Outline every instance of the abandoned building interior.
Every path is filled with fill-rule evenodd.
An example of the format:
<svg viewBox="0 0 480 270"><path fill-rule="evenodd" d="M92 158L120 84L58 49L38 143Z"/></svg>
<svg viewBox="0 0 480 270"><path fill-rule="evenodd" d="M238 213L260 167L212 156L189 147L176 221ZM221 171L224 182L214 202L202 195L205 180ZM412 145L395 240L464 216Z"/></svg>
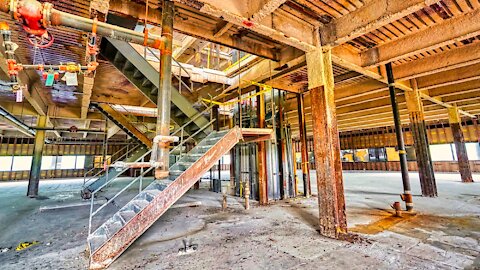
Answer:
<svg viewBox="0 0 480 270"><path fill-rule="evenodd" d="M308 269L480 269L480 0L0 0L0 265L0 269Z"/></svg>

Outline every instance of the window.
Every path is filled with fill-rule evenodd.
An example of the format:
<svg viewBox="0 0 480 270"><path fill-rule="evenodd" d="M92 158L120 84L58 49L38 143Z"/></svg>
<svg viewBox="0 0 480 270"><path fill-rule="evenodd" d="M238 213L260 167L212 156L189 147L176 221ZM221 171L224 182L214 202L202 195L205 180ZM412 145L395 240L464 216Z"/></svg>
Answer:
<svg viewBox="0 0 480 270"><path fill-rule="evenodd" d="M31 167L32 160L32 156L14 156L13 158L13 162L12 171L29 171Z"/></svg>
<svg viewBox="0 0 480 270"><path fill-rule="evenodd" d="M12 166L13 158L12 156L0 156L0 171L10 171Z"/></svg>
<svg viewBox="0 0 480 270"><path fill-rule="evenodd" d="M76 156L76 163L75 168L78 169L84 169L85 167L85 156Z"/></svg>
<svg viewBox="0 0 480 270"><path fill-rule="evenodd" d="M60 169L64 170L65 169L75 169L76 163L76 156L61 156L60 159L61 157Z"/></svg>
<svg viewBox="0 0 480 270"><path fill-rule="evenodd" d="M53 170L55 169L56 161L57 157L55 156L43 156L42 159L41 170Z"/></svg>
<svg viewBox="0 0 480 270"><path fill-rule="evenodd" d="M372 161L386 161L386 155L385 148L370 148L372 149L368 149L369 155L369 160Z"/></svg>
<svg viewBox="0 0 480 270"><path fill-rule="evenodd" d="M432 159L432 161L453 161L454 159L453 153L454 151L451 144L438 144L434 145L430 145L430 151Z"/></svg>
<svg viewBox="0 0 480 270"><path fill-rule="evenodd" d="M480 147L479 143L466 143L466 148L469 160L480 160Z"/></svg>

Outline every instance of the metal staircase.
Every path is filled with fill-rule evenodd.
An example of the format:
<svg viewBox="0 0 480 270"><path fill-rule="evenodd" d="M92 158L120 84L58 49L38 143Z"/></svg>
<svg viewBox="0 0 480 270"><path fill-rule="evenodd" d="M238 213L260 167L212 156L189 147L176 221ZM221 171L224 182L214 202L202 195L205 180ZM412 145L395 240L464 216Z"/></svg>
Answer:
<svg viewBox="0 0 480 270"><path fill-rule="evenodd" d="M126 169L122 170L118 170L115 168L109 167L105 170L102 170L87 179L85 176L83 187L81 193L82 199L90 199L92 193L107 183L113 180L128 170ZM111 163L115 163L116 161L131 162L136 162L145 157L148 151L148 147L138 144L129 149L120 149L126 152L118 158L114 160L111 160Z"/></svg>
<svg viewBox="0 0 480 270"><path fill-rule="evenodd" d="M226 153L241 140L250 141L266 140L271 139L272 130L264 129L241 129L237 127L227 131L212 132L195 147L171 167L169 179L154 181L111 217L90 234L91 228L91 218L110 202L101 206L93 212L93 202L94 196L92 196L90 225L89 230L88 245L90 252L90 269L102 269L107 267L119 256L159 218L204 174ZM125 187L122 192L139 180L154 168L150 168Z"/></svg>
<svg viewBox="0 0 480 270"><path fill-rule="evenodd" d="M157 98L159 83L159 73L154 67L127 42L117 40L109 38L103 38L101 45L101 54L115 66L120 71L124 74L126 78L138 88L148 98L155 104L157 103ZM171 119L180 126L182 126L198 114L198 110L194 106L186 97L182 96L177 89L172 89L171 103ZM197 118L189 123L185 128L185 132L190 135L198 131L208 123L208 119L203 116ZM196 139L200 140L205 137L211 129L210 128L197 133ZM179 80L179 85L182 85L181 79L175 78Z"/></svg>
<svg viewBox="0 0 480 270"><path fill-rule="evenodd" d="M93 103L92 106L100 111L105 116L120 128L132 138L138 142L139 144L132 148L128 149L128 151L118 159L112 161L136 162L142 158L152 146L152 140L139 130L123 115L115 110L108 104L103 103L99 104ZM92 192L111 180L124 173L127 169L119 171L113 168L108 168L107 170L99 172L88 179L85 179L81 193L82 199L89 199Z"/></svg>

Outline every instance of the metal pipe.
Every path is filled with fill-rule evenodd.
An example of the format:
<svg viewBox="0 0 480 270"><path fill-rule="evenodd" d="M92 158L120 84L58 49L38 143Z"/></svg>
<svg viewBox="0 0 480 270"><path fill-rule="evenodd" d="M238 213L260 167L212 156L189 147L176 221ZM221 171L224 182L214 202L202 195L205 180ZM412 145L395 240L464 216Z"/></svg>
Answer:
<svg viewBox="0 0 480 270"><path fill-rule="evenodd" d="M304 196L308 198L311 194L310 175L308 155L307 141L306 130L306 126L304 106L304 98L302 93L297 94L297 98L299 117L299 127L300 137L301 155L301 159L302 163L301 165L303 182Z"/></svg>
<svg viewBox="0 0 480 270"><path fill-rule="evenodd" d="M76 129L66 128L50 127L46 127L32 126L34 127L29 127L34 130L53 131L58 131L75 133L80 132L86 132L100 134L108 134L105 131L96 129Z"/></svg>
<svg viewBox="0 0 480 270"><path fill-rule="evenodd" d="M36 131L31 128L2 107L0 107L0 116L9 122L13 125L18 128L19 131L26 135L30 137L34 137L36 135Z"/></svg>
<svg viewBox="0 0 480 270"><path fill-rule="evenodd" d="M386 69L391 102L394 120L396 136L399 155L404 192L401 199L405 201L407 211L413 211L413 199L412 197L408 169L407 158L405 148L403 135L402 131L401 122L396 96L395 80L394 79L391 62L386 64Z"/></svg>
<svg viewBox="0 0 480 270"><path fill-rule="evenodd" d="M172 60L173 38L173 27L174 7L174 3L167 0L163 2L162 17L162 34L163 46L160 51L160 69L159 84L157 106L158 111L157 116L157 125L156 134L163 136L170 136L170 117L171 99L172 77ZM169 167L169 150L170 142L166 140L159 141L158 154L158 161L163 165L155 170L155 177L156 179L168 177Z"/></svg>
<svg viewBox="0 0 480 270"><path fill-rule="evenodd" d="M54 9L52 3L43 3L33 0L0 0L0 11L11 14L13 18L24 19L24 24L27 28L33 30L38 29L42 31L35 33L42 33L47 27L54 26L65 26L87 32L94 32L103 36L156 48L160 48L162 43L161 38L155 35L148 35L148 38L144 34L125 28L71 14Z"/></svg>

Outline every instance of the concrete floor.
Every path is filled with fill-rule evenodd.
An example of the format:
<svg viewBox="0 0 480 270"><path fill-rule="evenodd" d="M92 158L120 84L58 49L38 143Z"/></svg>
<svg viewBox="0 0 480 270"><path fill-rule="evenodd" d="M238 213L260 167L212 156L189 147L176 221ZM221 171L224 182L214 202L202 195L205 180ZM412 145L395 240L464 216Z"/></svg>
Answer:
<svg viewBox="0 0 480 270"><path fill-rule="evenodd" d="M112 265L112 269L340 269L480 269L480 175L473 176L478 183L462 184L458 174L436 174L440 198L421 198L417 174L411 173L412 186L417 216L407 215L402 218L393 218L389 204L400 199L398 195L402 190L400 173L383 172L344 172L349 231L360 235L361 242L352 243L324 238L316 232L318 209L315 198L274 202L268 207L258 207L254 201L252 210L244 211L240 198L228 197L228 210L221 211L221 195L206 191L207 183L202 183L202 189L189 191L179 203L201 201L202 206L191 208L176 208L168 211ZM27 182L0 182L0 249L12 248L5 252L0 252L0 269L86 269L87 259L85 252L88 223L89 207L80 200L79 191L83 180L50 180L41 182L40 191L42 196L37 199L29 199L25 197ZM185 255L178 255L184 239L198 245L198 251ZM41 241L38 245L16 252L14 247L21 241ZM99 217L98 222L116 210L115 205L110 205ZM120 188L129 179L124 179L115 184L112 190ZM128 196L116 201L119 205L128 200ZM136 187L129 190L129 196L133 196Z"/></svg>

